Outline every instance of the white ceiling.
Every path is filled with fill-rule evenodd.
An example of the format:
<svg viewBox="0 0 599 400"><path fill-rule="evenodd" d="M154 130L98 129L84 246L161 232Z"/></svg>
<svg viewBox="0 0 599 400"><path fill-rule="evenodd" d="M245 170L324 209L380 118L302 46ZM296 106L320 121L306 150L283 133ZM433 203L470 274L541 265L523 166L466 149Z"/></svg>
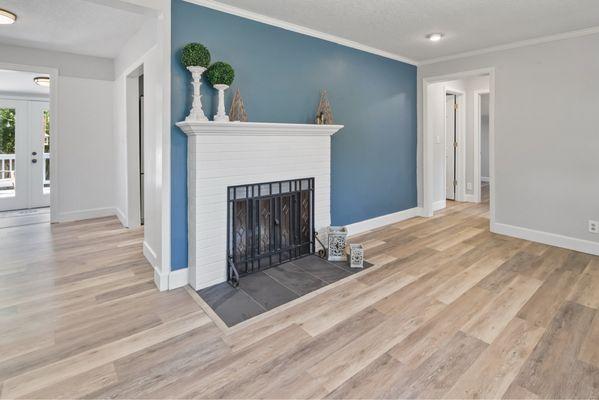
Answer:
<svg viewBox="0 0 599 400"><path fill-rule="evenodd" d="M45 97L49 97L49 88L40 86L34 83L33 78L39 76L49 76L46 74L6 70L0 70L0 95L17 95L24 96Z"/></svg>
<svg viewBox="0 0 599 400"><path fill-rule="evenodd" d="M119 2L113 1L87 0L4 0L0 2L0 7L17 14L17 22L12 25L0 25L0 43L103 57L114 58L127 40L140 29L148 16L143 10L132 7L113 7Z"/></svg>
<svg viewBox="0 0 599 400"><path fill-rule="evenodd" d="M531 39L599 26L599 0L366 0L219 0L219 2L357 42L420 62L427 60ZM432 32L443 32L446 36L441 42L433 43L425 39L425 35Z"/></svg>

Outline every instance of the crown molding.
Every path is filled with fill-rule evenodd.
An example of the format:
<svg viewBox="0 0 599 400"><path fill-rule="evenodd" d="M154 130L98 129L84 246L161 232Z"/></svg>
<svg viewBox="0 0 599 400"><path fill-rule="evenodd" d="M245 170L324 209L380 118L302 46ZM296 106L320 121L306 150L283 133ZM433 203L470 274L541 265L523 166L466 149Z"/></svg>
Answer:
<svg viewBox="0 0 599 400"><path fill-rule="evenodd" d="M219 11L280 28L327 41L373 54L417 66L419 63L407 57L379 49L350 40L302 26L236 7L225 4L212 0L183 0L187 2Z"/></svg>
<svg viewBox="0 0 599 400"><path fill-rule="evenodd" d="M491 53L546 43L574 38L591 35L599 33L599 26L552 35L521 41L470 51L421 61L418 64L419 66L432 64L447 61L464 58Z"/></svg>

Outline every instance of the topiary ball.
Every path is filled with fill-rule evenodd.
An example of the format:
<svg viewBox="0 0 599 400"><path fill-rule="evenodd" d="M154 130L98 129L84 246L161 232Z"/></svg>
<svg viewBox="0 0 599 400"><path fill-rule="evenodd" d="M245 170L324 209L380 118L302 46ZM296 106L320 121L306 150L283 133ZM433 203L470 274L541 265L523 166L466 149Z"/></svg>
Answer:
<svg viewBox="0 0 599 400"><path fill-rule="evenodd" d="M213 86L218 84L222 84L230 86L234 79L235 74L233 69L230 64L224 62L218 61L211 65L208 69L206 73L206 77Z"/></svg>
<svg viewBox="0 0 599 400"><path fill-rule="evenodd" d="M206 47L199 43L189 43L182 49L181 58L182 63L185 67L198 66L206 68L209 66L211 57L209 51Z"/></svg>

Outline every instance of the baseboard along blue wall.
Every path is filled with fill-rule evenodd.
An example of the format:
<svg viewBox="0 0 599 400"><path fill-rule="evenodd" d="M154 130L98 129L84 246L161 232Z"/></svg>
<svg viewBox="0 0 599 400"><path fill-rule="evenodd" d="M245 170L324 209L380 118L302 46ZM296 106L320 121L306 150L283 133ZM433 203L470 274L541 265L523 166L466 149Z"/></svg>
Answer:
<svg viewBox="0 0 599 400"><path fill-rule="evenodd" d="M331 166L332 170L331 205L333 225L345 225L411 208L417 206L417 166L416 67L412 65L203 7L180 0L172 0L171 195L171 266L173 270L188 267L187 221L187 143L185 134L173 124L184 119L191 105L190 73L179 63L181 47L190 42L200 42L210 49L213 61L226 61L235 68L235 81L227 92L226 103L228 110L234 93L239 87L250 122L313 123L321 90L326 89L332 106L335 122L346 126L332 138ZM211 118L216 110L217 94L205 81L202 87L204 111Z"/></svg>

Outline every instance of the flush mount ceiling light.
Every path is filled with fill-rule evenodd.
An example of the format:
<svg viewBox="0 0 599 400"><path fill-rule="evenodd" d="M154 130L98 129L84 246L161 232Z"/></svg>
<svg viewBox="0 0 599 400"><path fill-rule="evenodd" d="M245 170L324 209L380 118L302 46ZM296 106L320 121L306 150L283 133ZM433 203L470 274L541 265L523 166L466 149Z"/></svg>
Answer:
<svg viewBox="0 0 599 400"><path fill-rule="evenodd" d="M441 40L444 36L442 33L431 33L426 36L427 39L433 42L437 42Z"/></svg>
<svg viewBox="0 0 599 400"><path fill-rule="evenodd" d="M49 87L50 85L50 78L48 77L42 76L38 76L33 79L36 84L43 87Z"/></svg>
<svg viewBox="0 0 599 400"><path fill-rule="evenodd" d="M0 24L8 25L9 24L13 24L16 20L17 16L13 13L3 9L0 9Z"/></svg>

